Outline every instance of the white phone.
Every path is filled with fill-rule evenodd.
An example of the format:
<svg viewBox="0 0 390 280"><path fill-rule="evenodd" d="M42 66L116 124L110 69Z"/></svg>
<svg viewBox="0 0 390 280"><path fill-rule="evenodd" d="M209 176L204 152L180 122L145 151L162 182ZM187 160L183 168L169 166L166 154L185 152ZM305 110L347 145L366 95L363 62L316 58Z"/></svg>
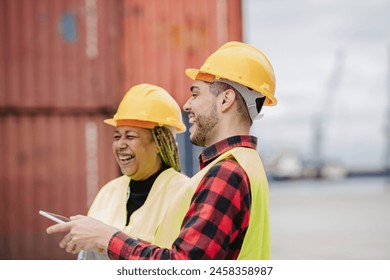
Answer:
<svg viewBox="0 0 390 280"><path fill-rule="evenodd" d="M65 223L69 221L70 221L70 219L66 217L56 214L41 210L40 209L39 214L40 214L45 217L50 219L58 223Z"/></svg>

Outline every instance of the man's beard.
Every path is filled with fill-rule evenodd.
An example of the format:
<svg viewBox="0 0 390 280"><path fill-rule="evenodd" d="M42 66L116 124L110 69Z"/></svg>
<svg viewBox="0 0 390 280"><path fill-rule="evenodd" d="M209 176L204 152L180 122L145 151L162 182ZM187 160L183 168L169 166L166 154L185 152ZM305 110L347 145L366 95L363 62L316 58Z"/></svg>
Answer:
<svg viewBox="0 0 390 280"><path fill-rule="evenodd" d="M190 137L190 141L195 145L200 146L206 146L207 139L208 139L212 138L213 134L213 129L219 121L216 108L216 104L212 105L214 106L210 106L209 110L207 115L203 115L199 116L196 117L194 125L196 126L196 128L194 132Z"/></svg>

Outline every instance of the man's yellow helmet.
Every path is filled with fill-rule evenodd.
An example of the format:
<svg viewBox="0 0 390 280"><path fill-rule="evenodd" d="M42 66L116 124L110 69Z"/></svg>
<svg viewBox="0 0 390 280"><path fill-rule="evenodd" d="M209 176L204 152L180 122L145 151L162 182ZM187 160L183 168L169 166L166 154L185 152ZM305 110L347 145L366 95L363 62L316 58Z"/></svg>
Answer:
<svg viewBox="0 0 390 280"><path fill-rule="evenodd" d="M192 80L201 80L211 82L214 80L224 79L235 82L258 92L266 97L264 105L273 106L277 104L277 101L274 95L275 93L275 77L273 68L267 57L258 49L250 45L240 42L228 42L222 46L208 57L199 70L191 68L186 70L185 72Z"/></svg>

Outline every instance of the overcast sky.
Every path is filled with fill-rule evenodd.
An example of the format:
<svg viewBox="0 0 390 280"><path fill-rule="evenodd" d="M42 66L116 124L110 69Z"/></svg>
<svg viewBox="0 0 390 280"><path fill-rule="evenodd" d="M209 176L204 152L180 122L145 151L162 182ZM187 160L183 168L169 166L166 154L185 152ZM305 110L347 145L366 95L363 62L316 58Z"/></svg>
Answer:
<svg viewBox="0 0 390 280"><path fill-rule="evenodd" d="M252 131L259 138L260 150L264 156L274 155L285 149L293 149L306 158L311 156L313 149L313 119L317 116L322 116L325 120L323 129L324 141L323 152L327 158L341 161L350 168L374 168L383 166L387 145L384 131L390 102L389 76L390 16L390 1L386 0L359 1L353 0L243 0L244 41L257 47L265 53L273 64L277 79L276 93L279 103L276 107L268 107L264 109L265 117L256 123Z"/></svg>

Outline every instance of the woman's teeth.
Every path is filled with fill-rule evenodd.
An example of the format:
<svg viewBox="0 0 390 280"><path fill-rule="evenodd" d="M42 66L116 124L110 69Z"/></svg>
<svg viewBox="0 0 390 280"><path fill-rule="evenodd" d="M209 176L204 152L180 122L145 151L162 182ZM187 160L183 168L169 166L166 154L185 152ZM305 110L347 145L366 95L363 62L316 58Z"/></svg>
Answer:
<svg viewBox="0 0 390 280"><path fill-rule="evenodd" d="M121 162L127 162L134 158L134 156L130 155L119 155L118 157Z"/></svg>

